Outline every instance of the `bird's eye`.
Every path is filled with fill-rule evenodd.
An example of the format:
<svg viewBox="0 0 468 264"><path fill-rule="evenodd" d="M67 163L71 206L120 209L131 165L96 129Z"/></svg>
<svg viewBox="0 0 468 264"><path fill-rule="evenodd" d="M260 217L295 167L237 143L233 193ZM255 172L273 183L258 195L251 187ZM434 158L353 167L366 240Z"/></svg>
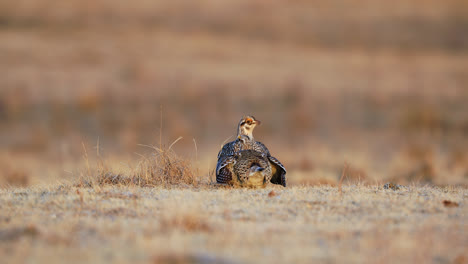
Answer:
<svg viewBox="0 0 468 264"><path fill-rule="evenodd" d="M250 121L247 121L248 126L249 125L252 125L252 121L248 120Z"/></svg>

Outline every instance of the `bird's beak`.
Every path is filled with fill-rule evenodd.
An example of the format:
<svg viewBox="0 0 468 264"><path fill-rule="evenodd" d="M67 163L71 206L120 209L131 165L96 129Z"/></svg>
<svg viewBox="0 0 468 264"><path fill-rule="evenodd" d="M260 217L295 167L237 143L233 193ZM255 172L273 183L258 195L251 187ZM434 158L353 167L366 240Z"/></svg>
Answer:
<svg viewBox="0 0 468 264"><path fill-rule="evenodd" d="M256 121L255 119L254 124L259 125L261 124L261 121L257 120Z"/></svg>

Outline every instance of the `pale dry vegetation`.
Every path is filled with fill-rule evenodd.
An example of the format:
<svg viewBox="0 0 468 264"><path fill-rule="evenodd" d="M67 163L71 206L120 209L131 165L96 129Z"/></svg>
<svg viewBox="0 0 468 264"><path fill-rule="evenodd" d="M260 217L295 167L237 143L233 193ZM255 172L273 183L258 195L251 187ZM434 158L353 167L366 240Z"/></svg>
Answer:
<svg viewBox="0 0 468 264"><path fill-rule="evenodd" d="M83 170L76 182L28 188L11 187L0 190L0 252L8 263L36 262L59 263L66 257L70 263L92 262L97 263L307 263L315 262L378 263L467 263L466 249L468 245L467 188L454 186L438 187L417 185L377 184L366 183L359 170L348 164L343 167L340 180L335 183L316 181L288 187L270 185L264 189L241 189L218 185L211 182L209 176L197 176L193 161L178 157L170 148L152 147L155 153L144 157L132 170L120 171L109 168L102 159Z"/></svg>
<svg viewBox="0 0 468 264"><path fill-rule="evenodd" d="M103 157L112 160L108 166L122 163L137 164L141 155L148 156L152 150L142 149L138 144L154 144L157 140L162 106L164 119L163 133L169 143L179 136L184 138L173 149L185 159L194 157L193 138L199 143L197 174L206 175L213 169L221 143L235 132L235 124L243 114L253 114L264 123L255 133L287 167L291 181L314 185L318 183L337 184L344 161L352 166L347 180L372 184L390 181L406 184L415 182L442 185L451 184L466 185L468 181L468 160L464 150L468 148L468 89L468 40L464 30L467 24L466 1L459 0L423 2L419 0L389 2L360 0L352 5L343 1L318 2L296 1L286 4L261 1L229 1L222 4L210 0L195 4L188 1L160 2L138 1L130 5L123 1L102 2L70 0L65 4L50 0L26 1L0 1L0 186L24 186L75 178L86 164L83 160L83 143L92 145L100 137ZM128 177L142 176L141 184L156 185L164 181L147 165L146 169ZM101 182L116 182L130 179L104 174ZM178 170L177 166L165 168L163 164L155 170Z"/></svg>
<svg viewBox="0 0 468 264"><path fill-rule="evenodd" d="M202 177L200 177L198 169L194 166L193 161L182 157L176 154L171 148L149 146L154 152L145 156L142 155L135 168L128 170L124 172L113 169L107 164L110 162L99 159L95 166L91 167L87 159L87 169L81 172L76 186L81 187L91 187L97 184L98 186L108 185L131 186L150 187L161 186L165 187L178 186L198 186L202 181ZM88 155L84 156L88 159Z"/></svg>
<svg viewBox="0 0 468 264"><path fill-rule="evenodd" d="M254 189L231 189L210 187L174 189L108 185L85 188L62 185L57 187L1 190L0 197L2 208L0 215L0 248L3 261L9 263L33 261L39 263L61 263L65 257L69 263L93 262L134 263L308 263L312 262L381 263L407 262L412 263L466 263L467 258L466 251L468 234L466 201L468 197L468 190L457 187L428 187L408 186L395 190L374 186L351 185L343 187L341 196L336 188L326 186Z"/></svg>

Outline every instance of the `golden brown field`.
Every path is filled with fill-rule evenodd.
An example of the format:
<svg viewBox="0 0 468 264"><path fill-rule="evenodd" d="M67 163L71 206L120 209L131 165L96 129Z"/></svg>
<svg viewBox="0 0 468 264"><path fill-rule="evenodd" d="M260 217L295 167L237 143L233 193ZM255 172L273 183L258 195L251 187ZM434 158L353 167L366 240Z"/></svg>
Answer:
<svg viewBox="0 0 468 264"><path fill-rule="evenodd" d="M77 262L208 263L308 263L312 262L393 263L467 263L467 259L468 111L468 4L464 0L328 1L276 1L254 0L224 1L150 1L30 0L12 1L0 0L0 258L8 263ZM288 188L272 187L260 190L226 188L213 184L217 153L223 143L234 138L238 119L248 113L263 121L254 133L287 168ZM384 189L386 182L401 188Z"/></svg>
<svg viewBox="0 0 468 264"><path fill-rule="evenodd" d="M65 260L70 263L92 262L137 263L341 263L466 263L467 227L467 208L464 203L468 194L467 190L459 187L409 187L397 191L359 185L351 185L343 188L341 197L336 188L327 186L254 189L198 188L148 188L121 186L105 186L93 188L77 188L66 186L1 191L0 196L2 207L1 214L2 228L0 233L2 261L6 263L61 263Z"/></svg>

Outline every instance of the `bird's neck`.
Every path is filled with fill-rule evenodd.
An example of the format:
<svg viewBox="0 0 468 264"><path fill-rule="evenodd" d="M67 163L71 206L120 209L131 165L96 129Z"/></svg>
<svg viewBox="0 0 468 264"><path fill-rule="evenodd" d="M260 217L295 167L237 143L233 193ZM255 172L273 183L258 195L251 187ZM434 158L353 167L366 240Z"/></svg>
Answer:
<svg viewBox="0 0 468 264"><path fill-rule="evenodd" d="M238 131L238 135L237 135L239 139L243 136L248 138L248 140L252 141L254 140L252 132L248 132L245 130L241 128L239 128Z"/></svg>

